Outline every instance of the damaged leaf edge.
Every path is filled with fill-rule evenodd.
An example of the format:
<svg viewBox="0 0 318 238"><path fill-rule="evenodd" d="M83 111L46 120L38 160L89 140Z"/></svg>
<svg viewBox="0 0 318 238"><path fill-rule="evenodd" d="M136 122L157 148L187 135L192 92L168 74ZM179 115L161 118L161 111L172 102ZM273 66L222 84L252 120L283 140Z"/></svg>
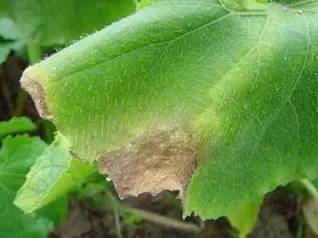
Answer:
<svg viewBox="0 0 318 238"><path fill-rule="evenodd" d="M100 173L106 176L113 181L114 185L119 196L122 199L129 197L134 197L148 193L154 196L163 191L178 191L180 200L184 203L187 192L186 191L192 177L198 165L200 156L198 144L190 131L180 127L172 127L163 129L159 127L147 131L141 135L134 137L130 142L125 144L118 149L108 152L98 160L98 168Z"/></svg>
<svg viewBox="0 0 318 238"><path fill-rule="evenodd" d="M25 70L20 80L21 86L31 97L40 116L45 119L52 120L53 118L52 114L49 112L48 105L47 106L45 91L42 85L38 82L37 78L40 76L36 76L32 71L32 73L30 72L32 68L30 67Z"/></svg>

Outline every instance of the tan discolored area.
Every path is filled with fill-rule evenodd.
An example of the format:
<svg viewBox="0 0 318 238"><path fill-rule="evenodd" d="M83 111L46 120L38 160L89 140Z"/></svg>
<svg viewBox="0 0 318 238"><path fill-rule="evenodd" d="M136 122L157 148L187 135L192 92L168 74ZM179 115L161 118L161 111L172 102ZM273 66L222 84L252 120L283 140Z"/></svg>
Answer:
<svg viewBox="0 0 318 238"><path fill-rule="evenodd" d="M48 109L45 98L45 93L43 88L41 84L36 81L28 72L28 70L25 70L23 74L20 81L21 85L22 88L31 96L34 103L39 114L42 118L48 119L52 119L52 117L49 112Z"/></svg>
<svg viewBox="0 0 318 238"><path fill-rule="evenodd" d="M129 196L137 196L144 193L148 193L155 195L164 190L179 191L179 196L184 199L186 187L196 167L198 158L198 149L192 139L191 134L182 129L174 128L175 129L154 130L146 134L135 139L128 144L117 150L107 154L100 161L99 170L104 174L110 177L113 181L120 198L125 198Z"/></svg>

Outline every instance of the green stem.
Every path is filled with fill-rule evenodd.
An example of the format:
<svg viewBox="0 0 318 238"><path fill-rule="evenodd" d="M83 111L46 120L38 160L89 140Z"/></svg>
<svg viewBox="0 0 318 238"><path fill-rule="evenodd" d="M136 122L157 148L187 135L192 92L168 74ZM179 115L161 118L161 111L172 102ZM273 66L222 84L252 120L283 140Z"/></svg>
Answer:
<svg viewBox="0 0 318 238"><path fill-rule="evenodd" d="M178 230L179 230L190 233L200 233L203 227L203 226L200 227L192 223L177 220L162 215L147 211L141 209L128 207L120 204L120 202L115 198L111 192L107 191L106 192L106 196L107 196L111 199L113 207L115 214L115 220L117 225L116 216L116 212L118 216L121 214L118 215L118 210L119 212L122 208L126 209L123 211L135 214L141 215L142 219L149 222L166 227L172 228ZM117 230L117 226L116 224L116 228Z"/></svg>
<svg viewBox="0 0 318 238"><path fill-rule="evenodd" d="M42 50L39 44L38 44L33 41L28 41L27 46L27 50L30 64L34 64L38 62L42 57Z"/></svg>
<svg viewBox="0 0 318 238"><path fill-rule="evenodd" d="M317 198L318 200L318 191L316 187L307 179L303 179L302 181L301 179L301 182L304 186L308 192L313 198Z"/></svg>
<svg viewBox="0 0 318 238"><path fill-rule="evenodd" d="M116 232L117 238L122 238L121 228L119 216L116 210L114 210L115 223L116 227Z"/></svg>
<svg viewBox="0 0 318 238"><path fill-rule="evenodd" d="M27 42L27 51L29 59L29 62L31 65L37 63L42 57L42 50L39 44L35 43L35 42L30 40L30 41ZM24 107L27 97L27 93L24 91L20 90L19 94L18 95L16 103L16 107L13 113L14 116L18 116L22 115Z"/></svg>
<svg viewBox="0 0 318 238"><path fill-rule="evenodd" d="M304 224L305 226L304 218L302 217L298 218L300 219L299 222L298 229L296 234L296 238L303 238L304 236Z"/></svg>
<svg viewBox="0 0 318 238"><path fill-rule="evenodd" d="M16 101L16 105L15 109L13 113L13 116L17 117L22 115L23 113L24 108L27 96L27 93L25 91L21 90L20 90L17 97Z"/></svg>
<svg viewBox="0 0 318 238"><path fill-rule="evenodd" d="M191 233L200 233L201 231L200 227L197 225L187 222L185 222L181 221L151 212L140 209L134 208L127 208L127 211L141 215L141 217L145 220L164 227L167 227L186 232Z"/></svg>

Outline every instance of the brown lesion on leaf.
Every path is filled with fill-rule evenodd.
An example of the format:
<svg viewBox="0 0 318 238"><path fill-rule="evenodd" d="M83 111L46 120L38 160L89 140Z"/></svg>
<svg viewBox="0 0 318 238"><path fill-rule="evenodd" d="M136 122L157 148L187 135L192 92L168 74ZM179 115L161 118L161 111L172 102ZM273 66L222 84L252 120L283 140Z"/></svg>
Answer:
<svg viewBox="0 0 318 238"><path fill-rule="evenodd" d="M39 114L42 118L51 119L52 119L52 117L48 110L47 103L46 104L45 94L44 90L42 86L34 77L30 75L30 74L27 69L23 74L20 81L21 82L21 86L31 97L34 103Z"/></svg>
<svg viewBox="0 0 318 238"><path fill-rule="evenodd" d="M131 196L137 196L144 193L148 193L155 195L164 190L179 191L179 195L183 199L185 195L187 185L197 165L198 155L198 148L191 135L186 129L176 128L170 129L156 129L134 139L130 143L115 151L109 153L100 159L99 168L102 174L109 176L113 181L120 198L125 198Z"/></svg>

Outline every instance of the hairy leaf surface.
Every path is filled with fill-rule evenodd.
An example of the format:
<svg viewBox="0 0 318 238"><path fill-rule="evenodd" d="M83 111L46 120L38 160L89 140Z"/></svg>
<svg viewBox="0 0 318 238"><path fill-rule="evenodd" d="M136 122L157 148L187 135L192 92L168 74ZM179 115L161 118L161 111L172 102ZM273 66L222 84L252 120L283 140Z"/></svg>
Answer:
<svg viewBox="0 0 318 238"><path fill-rule="evenodd" d="M234 10L213 0L162 0L154 3L133 15L114 24L72 45L59 53L28 69L25 73L22 81L25 88L37 88L36 92L29 90L33 97L42 116L52 118L58 128L71 142L74 150L81 158L95 160L107 157L108 153L121 147L139 137L146 138L150 132L163 127L189 131L200 158L200 163L189 184L185 201L186 214L195 213L204 218L227 216L245 233L249 230L255 219L263 194L273 189L278 185L302 178L313 178L318 176L318 123L318 11L304 3L293 6L283 6L277 3L266 4L257 10ZM310 6L315 5L316 1L312 1Z"/></svg>

